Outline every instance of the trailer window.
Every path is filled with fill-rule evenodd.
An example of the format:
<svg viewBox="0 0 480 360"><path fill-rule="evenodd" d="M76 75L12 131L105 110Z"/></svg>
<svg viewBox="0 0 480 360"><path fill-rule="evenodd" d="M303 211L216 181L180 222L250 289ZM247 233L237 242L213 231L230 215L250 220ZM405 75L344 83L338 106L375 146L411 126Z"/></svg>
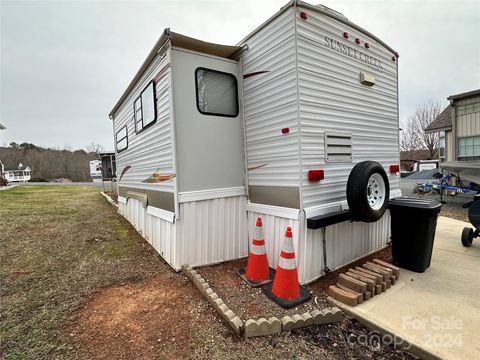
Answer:
<svg viewBox="0 0 480 360"><path fill-rule="evenodd" d="M232 74L204 68L197 68L195 72L196 86L196 93L197 107L200 113L207 115L213 115L231 117L236 117L239 111L238 100L238 90L236 77Z"/></svg>
<svg viewBox="0 0 480 360"><path fill-rule="evenodd" d="M128 137L127 128L125 124L116 134L115 139L117 151L118 153L128 148Z"/></svg>
<svg viewBox="0 0 480 360"><path fill-rule="evenodd" d="M445 158L445 131L440 131L439 136L439 158Z"/></svg>
<svg viewBox="0 0 480 360"><path fill-rule="evenodd" d="M134 105L134 110L135 128L137 133L141 132L144 129L155 122L156 118L155 90L155 85L152 80L147 86L141 93L139 97L135 100Z"/></svg>

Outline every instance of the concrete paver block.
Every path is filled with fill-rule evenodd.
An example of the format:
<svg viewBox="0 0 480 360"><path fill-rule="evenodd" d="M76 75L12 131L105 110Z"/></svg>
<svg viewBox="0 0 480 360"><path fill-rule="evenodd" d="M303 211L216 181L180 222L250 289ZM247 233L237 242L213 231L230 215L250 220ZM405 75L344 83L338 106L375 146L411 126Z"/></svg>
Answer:
<svg viewBox="0 0 480 360"><path fill-rule="evenodd" d="M367 290L372 291L375 284L375 281L371 279L365 277L348 271L346 274L346 275L354 278L367 284Z"/></svg>
<svg viewBox="0 0 480 360"><path fill-rule="evenodd" d="M303 326L303 321L302 317L298 314L295 314L291 316L285 316L281 319L282 325L282 331L289 331L293 329L298 328Z"/></svg>
<svg viewBox="0 0 480 360"><path fill-rule="evenodd" d="M391 285L395 285L397 278L397 277L393 275L390 277Z"/></svg>
<svg viewBox="0 0 480 360"><path fill-rule="evenodd" d="M348 269L348 271L354 274L358 275L371 280L376 284L378 282L377 277L363 272L357 270L352 268Z"/></svg>
<svg viewBox="0 0 480 360"><path fill-rule="evenodd" d="M236 316L231 319L228 320L228 322L231 328L239 335L241 335L243 331L243 321L237 316Z"/></svg>
<svg viewBox="0 0 480 360"><path fill-rule="evenodd" d="M264 318L261 318L257 320L250 319L245 322L244 327L244 333L246 337L251 337L268 335L277 334L281 332L282 328L281 323L279 319L274 317L272 317L268 320Z"/></svg>
<svg viewBox="0 0 480 360"><path fill-rule="evenodd" d="M375 271L380 273L384 276L384 280L388 279L393 273L393 272L391 269L383 267L382 266L371 262L367 262L367 263L363 265L365 267L366 265L370 266L373 270L371 271Z"/></svg>
<svg viewBox="0 0 480 360"><path fill-rule="evenodd" d="M380 274L369 270L365 268L361 267L357 267L354 269L360 272L368 274L375 277L377 279L377 283L383 281L383 275Z"/></svg>
<svg viewBox="0 0 480 360"><path fill-rule="evenodd" d="M343 318L343 314L341 310L336 307L332 307L327 309L323 309L322 311L324 314L324 320L328 323L332 323L341 321Z"/></svg>
<svg viewBox="0 0 480 360"><path fill-rule="evenodd" d="M351 289L361 293L365 292L367 289L367 284L344 274L340 274L338 278L337 282Z"/></svg>
<svg viewBox="0 0 480 360"><path fill-rule="evenodd" d="M328 295L343 303L344 303L353 307L357 305L358 301L357 296L338 287L334 285L330 285L328 289Z"/></svg>
<svg viewBox="0 0 480 360"><path fill-rule="evenodd" d="M392 270L393 274L396 278L399 278L400 272L400 268L384 261L377 259L373 259L373 263L379 264L381 266L388 268Z"/></svg>
<svg viewBox="0 0 480 360"><path fill-rule="evenodd" d="M364 295L361 293L357 292L342 285L337 283L337 285L336 286L343 290L351 293L357 296L357 304L361 304L362 303L364 299Z"/></svg>

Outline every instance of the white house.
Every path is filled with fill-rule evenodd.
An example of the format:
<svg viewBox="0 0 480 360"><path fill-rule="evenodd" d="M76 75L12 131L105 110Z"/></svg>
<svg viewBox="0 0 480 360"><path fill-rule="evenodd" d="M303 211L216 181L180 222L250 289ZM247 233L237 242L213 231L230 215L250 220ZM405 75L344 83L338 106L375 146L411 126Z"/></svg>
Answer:
<svg viewBox="0 0 480 360"><path fill-rule="evenodd" d="M165 30L128 86L109 114L113 122L120 211L171 266L178 270L184 263L193 266L210 264L247 256L256 218L262 216L270 266L276 267L282 239L287 226L292 226L300 281L305 284L332 270L385 246L390 236L389 198L401 196L399 183L398 54L379 38L350 21L343 15L326 7L292 0L235 46L209 43Z"/></svg>
<svg viewBox="0 0 480 360"><path fill-rule="evenodd" d="M13 170L4 170L4 178L9 182L27 182L31 180L31 170L29 166L25 166L21 163L19 163L18 168Z"/></svg>

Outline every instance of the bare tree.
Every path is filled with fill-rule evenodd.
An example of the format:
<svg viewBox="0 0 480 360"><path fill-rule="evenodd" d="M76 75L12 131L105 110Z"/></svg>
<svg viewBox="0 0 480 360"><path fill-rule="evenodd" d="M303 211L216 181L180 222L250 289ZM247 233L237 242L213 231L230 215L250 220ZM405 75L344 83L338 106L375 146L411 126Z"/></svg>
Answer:
<svg viewBox="0 0 480 360"><path fill-rule="evenodd" d="M98 154L104 151L104 147L103 146L99 144L94 144L96 143L92 142L86 147L87 152L92 153Z"/></svg>
<svg viewBox="0 0 480 360"><path fill-rule="evenodd" d="M421 149L421 141L418 135L416 127L414 123L409 119L402 128L400 135L400 151L407 153Z"/></svg>
<svg viewBox="0 0 480 360"><path fill-rule="evenodd" d="M438 116L442 110L442 106L437 102L430 101L430 102L418 107L412 115L408 119L401 133L400 144L401 150L408 152L414 150L427 150L430 158L435 158L438 150L438 141L439 143L438 133L426 133L425 130Z"/></svg>

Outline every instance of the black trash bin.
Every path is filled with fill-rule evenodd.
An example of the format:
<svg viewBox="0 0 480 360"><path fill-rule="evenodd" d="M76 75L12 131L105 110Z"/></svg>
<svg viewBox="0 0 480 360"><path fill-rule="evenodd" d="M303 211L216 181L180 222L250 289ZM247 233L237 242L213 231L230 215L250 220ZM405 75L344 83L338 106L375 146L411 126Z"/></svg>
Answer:
<svg viewBox="0 0 480 360"><path fill-rule="evenodd" d="M417 272L424 272L430 265L437 221L438 214L441 208L441 204L435 200L431 200L408 197L401 197L393 199L389 203L389 208L391 216L391 228L392 250L393 263L400 267Z"/></svg>

